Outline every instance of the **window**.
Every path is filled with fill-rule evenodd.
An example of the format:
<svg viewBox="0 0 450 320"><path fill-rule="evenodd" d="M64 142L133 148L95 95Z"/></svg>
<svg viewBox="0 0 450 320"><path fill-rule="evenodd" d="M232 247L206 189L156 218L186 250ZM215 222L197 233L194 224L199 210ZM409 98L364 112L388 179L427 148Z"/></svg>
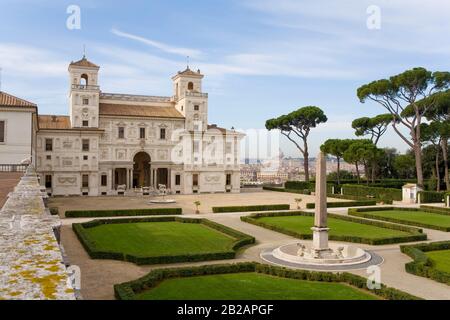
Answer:
<svg viewBox="0 0 450 320"><path fill-rule="evenodd" d="M226 185L231 185L231 174L226 174Z"/></svg>
<svg viewBox="0 0 450 320"><path fill-rule="evenodd" d="M193 90L194 89L194 85L193 82L189 82L188 85L188 90Z"/></svg>
<svg viewBox="0 0 450 320"><path fill-rule="evenodd" d="M199 111L199 105L194 105L194 111Z"/></svg>
<svg viewBox="0 0 450 320"><path fill-rule="evenodd" d="M82 102L84 106L85 105L89 105L89 99L87 98L83 98Z"/></svg>
<svg viewBox="0 0 450 320"><path fill-rule="evenodd" d="M165 140L166 138L166 129L164 128L160 128L160 139Z"/></svg>
<svg viewBox="0 0 450 320"><path fill-rule="evenodd" d="M88 75L86 74L82 74L80 80L80 85L87 86L88 84Z"/></svg>
<svg viewBox="0 0 450 320"><path fill-rule="evenodd" d="M140 128L140 139L145 139L146 137L145 132L145 128Z"/></svg>
<svg viewBox="0 0 450 320"><path fill-rule="evenodd" d="M181 185L181 177L178 173L175 177L175 185L177 186Z"/></svg>
<svg viewBox="0 0 450 320"><path fill-rule="evenodd" d="M46 158L47 160L51 160L51 155L47 155Z"/></svg>
<svg viewBox="0 0 450 320"><path fill-rule="evenodd" d="M86 151L85 152L89 151L89 139L83 139L82 142L82 151Z"/></svg>
<svg viewBox="0 0 450 320"><path fill-rule="evenodd" d="M198 186L198 174L193 174L193 186Z"/></svg>
<svg viewBox="0 0 450 320"><path fill-rule="evenodd" d="M0 121L0 143L4 143L5 141L5 121Z"/></svg>
<svg viewBox="0 0 450 320"><path fill-rule="evenodd" d="M83 120L82 123L83 128L84 127L88 127L89 125L89 121L87 120Z"/></svg>
<svg viewBox="0 0 450 320"><path fill-rule="evenodd" d="M89 186L89 175L85 174L83 174L82 177L82 187L84 188L88 188Z"/></svg>
<svg viewBox="0 0 450 320"><path fill-rule="evenodd" d="M45 175L45 187L48 188L52 188L52 175Z"/></svg>
<svg viewBox="0 0 450 320"><path fill-rule="evenodd" d="M118 138L120 139L124 139L124 127L119 127L118 130Z"/></svg>
<svg viewBox="0 0 450 320"><path fill-rule="evenodd" d="M103 174L102 176L101 174L101 186L107 186L107 175Z"/></svg>
<svg viewBox="0 0 450 320"><path fill-rule="evenodd" d="M83 160L86 160L84 161L88 160L88 156L86 155L84 155L83 158Z"/></svg>
<svg viewBox="0 0 450 320"><path fill-rule="evenodd" d="M53 140L51 139L45 139L45 151L52 151L53 147L52 149L53 145Z"/></svg>

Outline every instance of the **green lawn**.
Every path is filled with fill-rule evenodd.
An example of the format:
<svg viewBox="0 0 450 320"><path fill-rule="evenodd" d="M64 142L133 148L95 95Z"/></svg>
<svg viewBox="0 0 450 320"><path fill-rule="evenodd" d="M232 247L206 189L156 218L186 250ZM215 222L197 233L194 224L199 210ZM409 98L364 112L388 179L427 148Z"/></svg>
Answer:
<svg viewBox="0 0 450 320"><path fill-rule="evenodd" d="M440 227L450 227L450 215L439 214L421 211L413 211L391 210L382 210L384 211L379 211L363 212L365 213L376 216L388 218L392 218L412 223L422 223Z"/></svg>
<svg viewBox="0 0 450 320"><path fill-rule="evenodd" d="M429 251L424 253L435 263L434 268L441 271L448 273L450 273L450 250L439 250L435 251Z"/></svg>
<svg viewBox="0 0 450 320"><path fill-rule="evenodd" d="M328 218L328 226L330 229L330 235L341 236L350 236L367 238L372 239L412 235L407 232L385 228L364 224L332 218ZM303 234L312 234L311 228L314 224L314 216L302 216L297 216L262 217L256 220L291 231Z"/></svg>
<svg viewBox="0 0 450 320"><path fill-rule="evenodd" d="M164 281L154 288L140 293L136 295L136 299L143 300L193 300L197 299L204 300L248 300L252 299L259 300L374 300L379 298L375 296L346 284L337 283L309 281L284 278L255 273L233 273L231 274L225 274L168 279Z"/></svg>
<svg viewBox="0 0 450 320"><path fill-rule="evenodd" d="M204 253L213 252L222 252L229 251L236 239L222 233L199 223L161 222L142 222L138 223L106 224L84 229L90 239L94 241L97 249L101 251L117 252L141 256L151 256Z"/></svg>

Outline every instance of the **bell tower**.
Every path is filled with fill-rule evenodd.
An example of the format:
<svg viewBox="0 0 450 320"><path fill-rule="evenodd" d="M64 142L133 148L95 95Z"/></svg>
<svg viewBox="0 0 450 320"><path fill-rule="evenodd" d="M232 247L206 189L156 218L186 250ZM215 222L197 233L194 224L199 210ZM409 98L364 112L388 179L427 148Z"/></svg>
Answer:
<svg viewBox="0 0 450 320"><path fill-rule="evenodd" d="M175 108L186 117L185 124L186 131L206 131L208 122L208 94L202 92L202 80L204 76L199 71L191 71L188 65L185 70L172 77L173 83L173 97L176 103Z"/></svg>
<svg viewBox="0 0 450 320"><path fill-rule="evenodd" d="M100 67L89 61L88 61L84 55L82 59L76 62L71 62L68 69L70 80L69 106L70 110L70 118L72 128L98 128L99 124L99 103L100 89L98 85L98 72Z"/></svg>

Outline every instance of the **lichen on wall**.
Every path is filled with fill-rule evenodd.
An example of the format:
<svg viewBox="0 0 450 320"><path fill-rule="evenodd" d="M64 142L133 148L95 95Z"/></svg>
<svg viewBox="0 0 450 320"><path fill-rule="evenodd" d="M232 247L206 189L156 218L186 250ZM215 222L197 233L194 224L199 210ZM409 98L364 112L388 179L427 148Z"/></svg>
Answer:
<svg viewBox="0 0 450 320"><path fill-rule="evenodd" d="M75 295L63 259L60 249L53 230L60 226L59 217L50 215L44 203L46 195L42 190L33 167L29 166L26 172L14 190L8 196L6 203L0 211L0 300L39 300L52 299L75 300Z"/></svg>

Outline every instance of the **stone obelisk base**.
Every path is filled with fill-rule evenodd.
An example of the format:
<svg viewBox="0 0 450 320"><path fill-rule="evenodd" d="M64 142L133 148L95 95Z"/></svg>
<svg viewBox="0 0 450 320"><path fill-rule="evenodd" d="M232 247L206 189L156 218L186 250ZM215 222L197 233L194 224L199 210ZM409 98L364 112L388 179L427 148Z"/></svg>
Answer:
<svg viewBox="0 0 450 320"><path fill-rule="evenodd" d="M311 229L313 232L313 241L312 250L315 258L328 258L334 255L332 250L329 248L328 241L328 234L329 228L312 227Z"/></svg>

